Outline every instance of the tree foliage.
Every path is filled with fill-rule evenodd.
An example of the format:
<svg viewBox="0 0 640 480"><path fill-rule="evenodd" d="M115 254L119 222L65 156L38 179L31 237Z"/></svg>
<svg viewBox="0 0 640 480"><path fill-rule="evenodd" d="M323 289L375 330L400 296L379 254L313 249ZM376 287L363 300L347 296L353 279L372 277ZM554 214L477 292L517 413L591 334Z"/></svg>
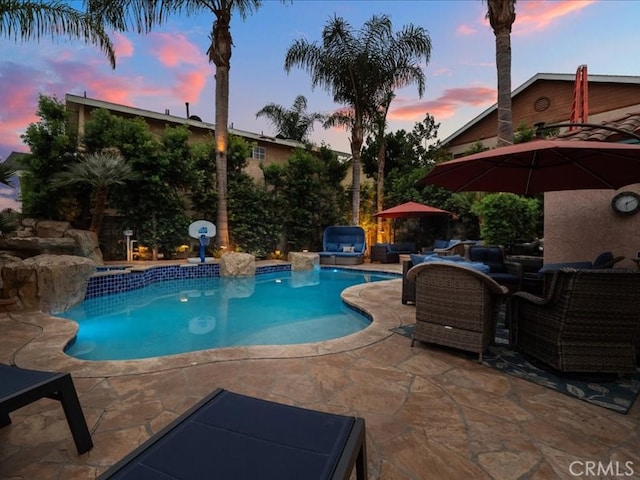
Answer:
<svg viewBox="0 0 640 480"><path fill-rule="evenodd" d="M106 209L110 190L117 185L124 185L127 181L135 178L131 165L121 156L117 150L113 149L83 156L77 161L69 165L65 171L59 172L52 177L52 183L57 186L71 186L80 185L89 187L92 193L92 201L93 213L89 230L99 235L102 222Z"/></svg>
<svg viewBox="0 0 640 480"><path fill-rule="evenodd" d="M75 191L70 187L62 188L51 183L50 179L57 173L66 169L70 165L76 161L77 136L74 130L67 127L67 113L65 105L54 96L39 95L36 114L40 117L39 121L28 126L25 133L21 137L25 144L29 146L31 154L22 158L22 162L25 169L22 179L22 210L25 215L37 218L59 220L76 218L77 212L69 213L69 205L74 205ZM77 211L77 206L72 208Z"/></svg>
<svg viewBox="0 0 640 480"><path fill-rule="evenodd" d="M188 187L194 173L191 152L188 142L189 132L186 127L166 127L158 140L152 135L147 124L140 118L129 119L113 115L105 110L95 110L85 126L84 145L89 152L110 147L118 150L126 160L135 174L134 178L129 180L124 188L117 188L113 204L124 217L124 227L134 228L139 243L152 249L155 257L158 252L170 253L175 247L188 241L187 229L189 222L185 197L181 192Z"/></svg>
<svg viewBox="0 0 640 480"><path fill-rule="evenodd" d="M540 223L539 219L542 214L539 200L508 193L495 193L484 196L473 208L473 212L481 218L480 228L481 236L486 243L507 246L521 240L529 240L538 236L536 229Z"/></svg>
<svg viewBox="0 0 640 480"><path fill-rule="evenodd" d="M296 149L285 165L270 165L264 169L266 183L273 203L276 207L284 238L285 250L289 251L305 249L318 252L322 247L322 233L327 226L345 223L348 201L345 190L339 183L345 178L348 165L339 162L335 154L325 147L321 147L317 155L307 150Z"/></svg>

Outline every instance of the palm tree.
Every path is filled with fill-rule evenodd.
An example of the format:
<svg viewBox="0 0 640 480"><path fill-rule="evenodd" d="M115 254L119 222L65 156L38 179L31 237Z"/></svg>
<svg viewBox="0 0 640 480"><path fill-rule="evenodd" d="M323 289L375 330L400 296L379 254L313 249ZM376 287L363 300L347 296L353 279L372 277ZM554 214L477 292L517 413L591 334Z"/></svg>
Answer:
<svg viewBox="0 0 640 480"><path fill-rule="evenodd" d="M288 73L295 65L303 68L311 75L313 87L320 86L331 92L335 102L346 106L351 112L341 112L329 118L328 125L335 124L347 125L351 135L350 140L353 173L352 196L352 223L356 226L359 222L361 151L367 122L371 122L373 117L379 114L381 103L398 86L394 81L403 86L421 77L416 76L416 71L407 64L404 69L392 67L392 54L384 49L391 46L399 48L392 53L402 54L401 63L408 62L411 57L404 49L411 47L411 51L430 51L430 43L428 37L416 35L412 40L418 43L401 45L391 34L391 22L388 16L373 16L358 32L354 31L350 24L340 17L335 17L326 24L322 33L322 44L310 43L304 39L297 40L290 46L285 59L285 69Z"/></svg>
<svg viewBox="0 0 640 480"><path fill-rule="evenodd" d="M321 121L325 120L325 116L320 113L306 113L307 103L307 99L302 95L298 95L295 99L292 108L288 109L280 105L272 103L265 106L255 114L257 118L262 116L267 118L277 129L277 134L285 138L303 142L307 140L308 136L313 129L313 123L316 121Z"/></svg>
<svg viewBox="0 0 640 480"><path fill-rule="evenodd" d="M62 35L83 40L99 47L107 56L113 69L116 64L115 54L111 40L107 36L101 23L90 15L72 8L68 3L57 0L46 1L42 0L0 0L0 36L12 38L16 41L39 40L43 35L48 34L53 38Z"/></svg>
<svg viewBox="0 0 640 480"><path fill-rule="evenodd" d="M216 177L218 194L217 230L216 241L218 246L226 248L229 246L229 236L227 202L227 164L226 151L228 143L228 119L230 58L232 54L232 39L230 31L231 14L234 10L244 19L251 12L258 9L262 4L262 0L90 0L86 0L93 15L104 20L108 24L119 30L126 30L131 26L141 32L149 32L153 26L163 24L170 14L196 16L206 13L213 13L215 19L212 25L211 41L207 53L210 62L216 65L215 80L216 87L215 96Z"/></svg>
<svg viewBox="0 0 640 480"><path fill-rule="evenodd" d="M136 177L131 167L120 154L111 150L104 150L97 153L90 154L79 161L70 165L66 170L58 173L52 179L52 183L59 187L77 185L89 186L92 190L93 196L92 200L93 210L91 224L89 230L98 235L107 205L109 191L113 186L122 185Z"/></svg>
<svg viewBox="0 0 640 480"><path fill-rule="evenodd" d="M512 119L511 84L511 45L510 38L512 27L516 17L515 10L516 0L487 0L488 8L487 16L496 38L496 57L498 100L497 104L498 112L497 146L504 146L513 144L514 139Z"/></svg>
<svg viewBox="0 0 640 480"><path fill-rule="evenodd" d="M383 210L384 190L384 177L386 150L386 139L385 134L387 115L392 101L395 97L395 90L416 82L420 98L424 94L425 84L425 76L420 63L422 59L427 66L430 59L431 49L431 41L427 32L422 27L406 26L394 36L392 30L391 22L388 17L383 16L378 19L374 16L372 21L380 21L382 35L378 39L377 63L380 68L376 71L379 84L379 89L374 100L373 109L369 115L372 121L373 131L379 146L377 161L377 211ZM377 217L377 238L381 242L382 218Z"/></svg>

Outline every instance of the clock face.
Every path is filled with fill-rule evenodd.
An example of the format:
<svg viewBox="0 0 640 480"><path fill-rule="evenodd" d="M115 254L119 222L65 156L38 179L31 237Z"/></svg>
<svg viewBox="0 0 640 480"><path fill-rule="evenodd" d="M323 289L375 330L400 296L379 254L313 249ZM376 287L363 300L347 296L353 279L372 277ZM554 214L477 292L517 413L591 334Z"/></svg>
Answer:
<svg viewBox="0 0 640 480"><path fill-rule="evenodd" d="M612 201L612 206L614 210L618 213L622 214L627 215L633 214L640 211L640 195L633 192L621 192L614 197Z"/></svg>

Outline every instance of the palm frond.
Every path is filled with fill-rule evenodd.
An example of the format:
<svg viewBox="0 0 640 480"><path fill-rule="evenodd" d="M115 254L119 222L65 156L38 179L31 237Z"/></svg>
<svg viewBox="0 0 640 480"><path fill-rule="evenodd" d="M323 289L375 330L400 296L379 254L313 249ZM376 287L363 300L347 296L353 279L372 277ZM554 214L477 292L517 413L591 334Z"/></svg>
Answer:
<svg viewBox="0 0 640 480"><path fill-rule="evenodd" d="M48 35L55 39L60 36L65 36L76 39L80 39L97 46L105 53L112 67L115 68L116 60L113 45L105 31L102 22L96 17L75 9L67 3L57 0L46 1L40 0L0 0L0 36L11 38L16 41L40 40L43 36Z"/></svg>

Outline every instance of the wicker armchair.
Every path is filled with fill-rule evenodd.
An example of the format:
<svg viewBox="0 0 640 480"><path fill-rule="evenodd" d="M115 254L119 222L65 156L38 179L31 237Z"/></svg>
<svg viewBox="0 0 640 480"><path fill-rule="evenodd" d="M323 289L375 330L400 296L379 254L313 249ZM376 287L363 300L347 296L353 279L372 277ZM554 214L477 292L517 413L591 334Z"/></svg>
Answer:
<svg viewBox="0 0 640 480"><path fill-rule="evenodd" d="M415 304L415 280L413 279L409 280L407 276L408 272L414 266L412 260L404 260L403 263L402 288L401 301L404 304L410 303Z"/></svg>
<svg viewBox="0 0 640 480"><path fill-rule="evenodd" d="M544 299L521 291L511 296L509 308L512 341L523 352L562 372L623 373L632 373L636 371L636 350L640 342L640 271L624 269L588 269L580 270L565 268L554 273Z"/></svg>
<svg viewBox="0 0 640 480"><path fill-rule="evenodd" d="M416 326L413 333L412 347L415 340L447 346L477 353L481 363L483 353L495 337L495 328L498 310L502 304L508 291L506 287L500 285L486 275L476 270L453 263L419 263L407 273L407 279L416 281Z"/></svg>

